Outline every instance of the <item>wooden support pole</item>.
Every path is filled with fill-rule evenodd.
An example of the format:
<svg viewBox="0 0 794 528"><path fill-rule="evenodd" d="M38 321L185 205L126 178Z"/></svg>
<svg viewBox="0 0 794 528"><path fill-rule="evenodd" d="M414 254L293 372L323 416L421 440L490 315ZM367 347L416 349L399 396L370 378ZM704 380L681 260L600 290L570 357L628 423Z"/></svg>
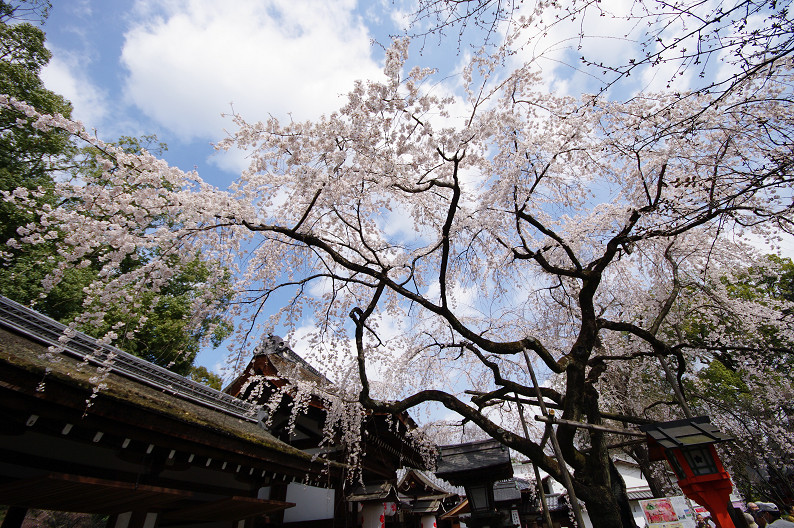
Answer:
<svg viewBox="0 0 794 528"><path fill-rule="evenodd" d="M542 483L537 465L530 461L533 467L535 475L537 488L540 499L542 511L544 518L548 528L554 528L553 522L551 517ZM516 394L517 406L524 434L526 439L529 439L529 433L523 410L523 405L518 400L518 394Z"/></svg>
<svg viewBox="0 0 794 528"><path fill-rule="evenodd" d="M580 506L577 499L571 478L553 427L551 422L546 426L559 464L564 486L568 492L568 496L571 508L574 514L576 522L579 528L585 528ZM544 416L550 416L545 404L530 360L526 348L523 353L527 367L537 394L539 405ZM553 420L553 413L551 417Z"/></svg>
<svg viewBox="0 0 794 528"><path fill-rule="evenodd" d="M657 421L638 417L612 413L604 412L599 412L601 417L610 420L624 422L641 425L652 424ZM523 398L520 396L511 396L506 394L496 399L492 400L493 404L498 404L502 401L515 402L536 407L539 407L539 403L534 399ZM545 406L549 409L555 409L560 410L563 408L555 402L544 401ZM481 391L465 390L464 393L476 396L483 396L489 394Z"/></svg>
<svg viewBox="0 0 794 528"><path fill-rule="evenodd" d="M590 430L599 431L630 436L642 437L646 437L646 433L625 429L621 429L593 424L577 422L573 421L556 418L552 418L545 416L539 416L535 415L535 420L547 423L557 423L578 428L582 428Z"/></svg>
<svg viewBox="0 0 794 528"><path fill-rule="evenodd" d="M673 390L678 402L681 406L686 418L692 418L693 415L687 403L679 385L672 373L663 355L658 354L657 357L665 373L665 377Z"/></svg>

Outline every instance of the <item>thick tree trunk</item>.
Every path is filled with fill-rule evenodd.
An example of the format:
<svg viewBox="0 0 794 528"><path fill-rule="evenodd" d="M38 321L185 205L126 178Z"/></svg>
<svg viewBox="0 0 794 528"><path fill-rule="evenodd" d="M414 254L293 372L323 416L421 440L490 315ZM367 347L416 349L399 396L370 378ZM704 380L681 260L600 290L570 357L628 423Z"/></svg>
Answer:
<svg viewBox="0 0 794 528"><path fill-rule="evenodd" d="M620 508L616 499L608 488L602 488L600 489L593 489L583 499L585 503L590 520L593 524L593 528L634 528L624 526L621 516Z"/></svg>
<svg viewBox="0 0 794 528"><path fill-rule="evenodd" d="M631 508L625 485L625 482L613 462L610 459L610 472L612 487L612 493L617 501L622 524L624 528L637 528Z"/></svg>
<svg viewBox="0 0 794 528"><path fill-rule="evenodd" d="M606 480L609 485L601 486L588 486L580 497L585 503L590 520L595 528L637 528L630 506L624 480L612 462L607 459L608 467L603 469L610 476Z"/></svg>

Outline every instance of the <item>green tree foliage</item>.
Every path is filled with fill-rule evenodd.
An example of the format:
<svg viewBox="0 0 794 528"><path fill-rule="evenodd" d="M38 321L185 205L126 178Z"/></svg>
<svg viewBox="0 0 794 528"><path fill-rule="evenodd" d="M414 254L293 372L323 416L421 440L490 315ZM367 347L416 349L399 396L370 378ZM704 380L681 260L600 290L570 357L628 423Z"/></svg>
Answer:
<svg viewBox="0 0 794 528"><path fill-rule="evenodd" d="M196 285L204 283L210 275L208 264L200 259L195 259L186 266L158 292L130 292L130 298L136 300L110 310L101 323L94 322L81 324L79 329L98 338L113 329L120 337L116 344L124 350L181 374L188 375L192 372L194 359L205 336L216 348L232 329L219 316L205 317L196 325L191 324L191 318L195 310L194 306ZM167 145L158 141L156 135L144 135L139 138L123 137L115 144L128 153L139 154L145 150L161 155L167 149ZM51 306L58 306L58 316L61 320L71 322L85 311L84 300L87 296L82 292L76 297L82 301L76 304L73 298ZM82 280L84 288L99 277L103 255L91 255L91 265L80 270L72 269L72 279ZM97 166L95 149L87 148L82 151L80 162L73 170L77 173L100 173L108 168ZM118 268L118 273L126 273L145 264L153 256L140 249L133 257L125 259ZM217 291L217 299L224 303L230 287L226 282ZM168 222L167 217L161 216L156 222ZM142 326L139 322L145 313L146 318ZM202 381L210 378L198 376ZM156 228L155 223L148 228Z"/></svg>
<svg viewBox="0 0 794 528"><path fill-rule="evenodd" d="M29 124L19 124L17 119L24 117L13 111L4 111L0 116L0 191L10 192L19 187L35 190L40 188L42 192L42 205L53 202L55 198L52 192L53 174L67 166L75 151L67 134L57 130L42 131ZM41 29L28 22L19 22L18 17L29 13L25 4L15 6L0 0L0 93L25 101L43 112L61 114L68 117L71 113L71 105L64 98L45 88L39 76L42 67L48 63L51 53L44 47L45 35ZM36 220L34 216L24 213L4 201L0 201L0 238L3 242L16 235L18 228ZM8 257L2 274L10 280L0 281L0 292L7 294L19 277L26 276L32 270L22 262L18 269L9 269ZM20 257L19 252L3 246L3 250L13 260ZM30 297L33 292L23 290L21 297ZM33 259L23 259L29 262Z"/></svg>
<svg viewBox="0 0 794 528"><path fill-rule="evenodd" d="M726 316L728 330L722 340L724 350L713 360L697 371L697 375L687 384L688 392L693 398L692 405L701 413L719 417L727 424L731 424L730 431L736 439L725 446L733 472L734 481L748 499L779 499L794 494L794 487L786 475L787 468L794 467L794 446L789 438L794 421L794 357L792 353L794 347L788 325L760 323L754 331L740 318ZM733 278L725 277L724 284L731 296L739 302L749 302L767 305L794 299L794 261L769 254L766 265L753 267ZM758 346L767 351L757 368L735 361L733 352L729 347L732 335L737 342L750 331L758 336ZM701 323L692 325L698 330L692 341L708 342L711 331L710 326Z"/></svg>
<svg viewBox="0 0 794 528"><path fill-rule="evenodd" d="M734 440L721 445L724 460L740 492L748 499L762 500L779 499L794 492L785 470L794 466L794 445L790 434L794 412L794 364L791 314L783 307L794 298L794 264L790 259L769 255L752 266L725 272L717 280L703 281L690 277L680 283L681 292L669 306L671 315L659 331L666 341L677 344L668 364L681 387L693 415L707 415L720 429L733 436ZM633 361L631 369L613 369L602 377L602 401L611 412L627 416L638 416L653 422L684 418L670 382L659 376L661 367L658 357L650 355ZM670 493L665 464L653 466L643 445L629 445L622 449L639 463L655 491L661 494ZM693 354L685 356L683 350L692 350ZM784 317L773 317L776 312Z"/></svg>
<svg viewBox="0 0 794 528"><path fill-rule="evenodd" d="M202 383L218 390L222 390L222 378L216 374L212 373L205 366L193 366L188 376L192 380Z"/></svg>
<svg viewBox="0 0 794 528"><path fill-rule="evenodd" d="M737 359L746 348L753 347L768 351L760 359L763 366L784 376L788 376L794 361L792 354L794 347L794 326L789 309L780 307L794 300L794 264L791 259L767 254L765 261L744 271L722 277L721 284L708 286L708 288L724 290L728 302L715 303L723 309L717 311L718 316L705 317L696 309L678 325L670 330L682 335L690 348L700 348L710 350L725 368L737 375L749 374ZM782 310L784 317L766 320L744 317L742 307L754 305L759 312L766 308L773 310Z"/></svg>
<svg viewBox="0 0 794 528"><path fill-rule="evenodd" d="M126 351L185 375L193 374L195 379L218 387L221 379L192 365L204 337L216 347L231 329L217 317L205 317L197 326L191 325L195 286L206 280L210 272L206 263L196 260L170 281L159 295L130 293L136 300L124 306L117 306L101 321L78 325L79 329L91 335L100 336L112 329L121 335L119 346ZM38 217L0 200L0 239L4 245L0 262L0 294L30 305L67 325L85 311L86 290L98 277L102 254L87 255L88 266L63 269L63 280L50 290L42 282L62 261L55 249L55 241L65 234L54 230L52 241L19 250L4 244L27 225L39 223ZM21 187L37 193L41 208L53 207L61 200L56 191L55 179L104 170L96 164L96 152L89 149L77 150L65 132L55 129L43 131L30 124L19 125L17 120L23 117L11 110L0 114L0 191L11 192ZM70 116L72 106L66 99L45 88L39 74L52 55L44 46L45 35L42 30L24 19L46 16L47 2L36 1L13 4L0 0L0 93L26 102L44 113ZM153 135L138 138L122 137L117 143L125 152L136 153L148 150L159 155L168 148ZM120 273L144 264L151 256L140 250L134 259L127 259L119 269ZM219 288L218 299L225 298L224 288ZM144 313L147 321L142 325L138 322Z"/></svg>

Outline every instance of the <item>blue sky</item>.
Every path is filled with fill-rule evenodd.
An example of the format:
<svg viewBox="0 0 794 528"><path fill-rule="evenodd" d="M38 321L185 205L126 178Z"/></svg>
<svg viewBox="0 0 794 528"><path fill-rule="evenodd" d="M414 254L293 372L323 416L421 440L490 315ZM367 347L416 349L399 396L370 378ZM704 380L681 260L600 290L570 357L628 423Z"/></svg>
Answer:
<svg viewBox="0 0 794 528"><path fill-rule="evenodd" d="M67 97L74 104L74 117L109 141L121 135L155 134L170 147L165 159L185 170L197 168L203 179L224 188L241 168L240 161L215 154L210 144L224 137L224 127L231 127L231 121L220 116L233 110L249 118L265 118L270 114L283 118L309 119L334 109L355 79L376 77L380 73L382 49L370 41L388 42L388 35L398 30L391 17L397 13L379 10L375 1L364 11L354 1L326 2L286 0L270 2L237 0L228 3L200 0L155 2L137 1L56 0L44 28L54 57L42 76L47 87Z"/></svg>
<svg viewBox="0 0 794 528"><path fill-rule="evenodd" d="M226 2L211 0L56 0L44 28L54 57L43 73L46 86L73 101L75 117L109 141L121 135L155 134L170 147L165 159L185 170L196 167L203 179L223 187L241 170L241 160L215 155L210 144L224 136L224 127L231 127L231 120L220 117L233 109L248 119L265 119L270 115L301 120L315 118L338 107L355 80L380 77L384 46L407 25L415 0L230 0ZM535 64L543 70L544 84L551 91L575 94L597 90L599 80L575 69L579 56L577 33L583 31L591 37L583 44L593 60L625 61L637 50L625 36L637 29L633 22L596 17L554 26L544 38L534 40L516 58L546 57ZM441 68L444 90L455 91L459 79L454 76L471 47L465 43L459 46L456 30L449 30L441 46L437 37L428 37L424 46L412 45L411 62ZM622 89L624 93L657 87L667 79L662 67L643 75L635 75ZM613 0L609 6L619 10L629 0ZM477 34L470 30L465 36L476 41Z"/></svg>

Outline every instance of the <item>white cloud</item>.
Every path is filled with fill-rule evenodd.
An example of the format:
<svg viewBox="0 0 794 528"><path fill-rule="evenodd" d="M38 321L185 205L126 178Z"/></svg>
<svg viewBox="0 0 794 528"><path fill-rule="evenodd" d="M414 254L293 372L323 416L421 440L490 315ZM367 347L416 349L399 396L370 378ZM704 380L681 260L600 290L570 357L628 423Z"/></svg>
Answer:
<svg viewBox="0 0 794 528"><path fill-rule="evenodd" d="M126 33L121 60L127 71L126 92L131 101L150 117L186 140L199 137L217 139L231 123L219 116L232 108L249 119L266 118L269 114L301 120L317 117L338 107L356 79L380 76L380 69L371 56L370 36L362 21L353 13L355 1L319 2L308 0L239 0L231 10L228 5L210 0L174 0L162 6L162 2L139 2L137 6L138 22Z"/></svg>
<svg viewBox="0 0 794 528"><path fill-rule="evenodd" d="M393 9L390 13L390 18L394 25L404 31L409 30L413 21L412 11L403 9Z"/></svg>
<svg viewBox="0 0 794 528"><path fill-rule="evenodd" d="M47 88L52 91L63 96L73 104L73 113L72 118L81 121L88 127L98 127L107 115L107 105L106 94L91 82L85 72L80 69L79 65L87 62L69 54L56 51L49 63L41 70L41 78Z"/></svg>
<svg viewBox="0 0 794 528"><path fill-rule="evenodd" d="M210 155L207 161L222 170L234 174L239 174L249 168L251 161L249 157L250 153L240 150L235 149L226 151L225 150L215 151Z"/></svg>

